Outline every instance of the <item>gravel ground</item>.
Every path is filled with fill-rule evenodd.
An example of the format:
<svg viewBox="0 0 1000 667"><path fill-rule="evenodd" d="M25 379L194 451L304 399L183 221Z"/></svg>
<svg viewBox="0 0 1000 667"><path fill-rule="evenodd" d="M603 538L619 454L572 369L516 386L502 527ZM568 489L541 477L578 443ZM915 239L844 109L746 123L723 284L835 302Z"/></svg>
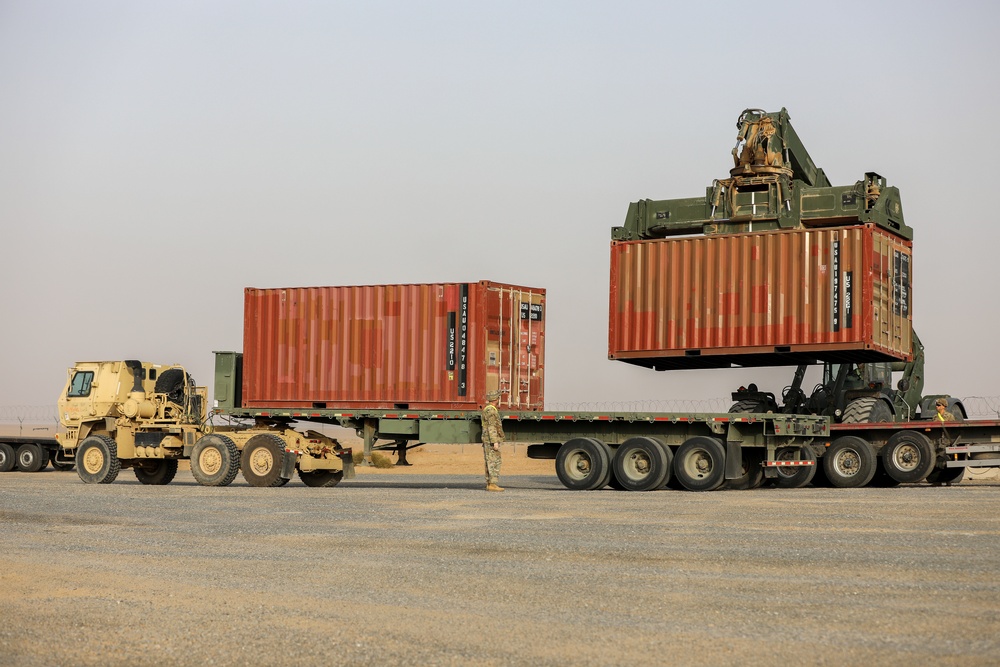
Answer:
<svg viewBox="0 0 1000 667"><path fill-rule="evenodd" d="M255 489L241 481L222 489L199 487L185 470L169 487L144 487L126 470L112 486L84 486L74 473L0 474L0 665L461 665L762 664L990 664L1000 663L1000 482L990 479L943 489L922 485L885 489L821 489L645 493L566 491L552 475L507 476L505 494L485 494L477 475L360 476L333 489L309 489L296 480L281 489Z"/></svg>

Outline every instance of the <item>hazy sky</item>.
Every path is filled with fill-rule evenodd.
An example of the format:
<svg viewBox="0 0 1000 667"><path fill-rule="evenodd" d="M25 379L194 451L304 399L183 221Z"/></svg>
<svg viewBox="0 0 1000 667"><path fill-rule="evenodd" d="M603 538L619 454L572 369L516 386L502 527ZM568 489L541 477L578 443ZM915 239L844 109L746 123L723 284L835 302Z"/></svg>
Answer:
<svg viewBox="0 0 1000 667"><path fill-rule="evenodd" d="M729 174L736 118L744 108L787 109L809 152L836 185L851 184L873 170L901 189L906 220L915 230L913 320L928 349L927 391L1000 396L1000 358L997 348L1000 229L996 182L1000 151L1000 9L997 3L488 2L0 1L0 406L53 404L74 360L135 358L186 365L200 383L212 386L213 350L242 349L242 289L255 287L493 280L548 288L546 396L550 405L720 397L752 376L774 391L787 383L792 371L655 372L607 360L607 303L610 227L621 224L631 200L701 196L712 180Z"/></svg>

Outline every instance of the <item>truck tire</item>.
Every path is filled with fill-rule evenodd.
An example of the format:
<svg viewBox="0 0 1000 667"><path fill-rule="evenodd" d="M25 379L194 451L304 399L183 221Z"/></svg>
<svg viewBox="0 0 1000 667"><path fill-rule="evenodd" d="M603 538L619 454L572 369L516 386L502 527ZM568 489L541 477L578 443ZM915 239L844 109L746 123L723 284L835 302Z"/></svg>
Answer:
<svg viewBox="0 0 1000 667"><path fill-rule="evenodd" d="M150 459L140 464L136 463L134 467L135 476L140 483L147 485L165 485L170 483L174 478L176 474L179 462L175 459Z"/></svg>
<svg viewBox="0 0 1000 667"><path fill-rule="evenodd" d="M671 472L672 455L669 449L656 439L644 435L628 439L618 447L613 460L613 476L626 491L649 491L662 488Z"/></svg>
<svg viewBox="0 0 1000 667"><path fill-rule="evenodd" d="M851 401L846 407L841 419L842 423L885 423L894 421L892 410L884 400L874 397L863 397Z"/></svg>
<svg viewBox="0 0 1000 667"><path fill-rule="evenodd" d="M243 448L240 463L243 477L251 486L260 487L275 487L284 485L289 481L281 476L282 463L285 452L284 441L276 435L264 433L251 437Z"/></svg>
<svg viewBox="0 0 1000 667"><path fill-rule="evenodd" d="M834 487L841 488L859 488L867 485L874 476L876 469L876 457L870 444L862 438L854 436L840 436L827 449L823 457L824 472L827 478Z"/></svg>
<svg viewBox="0 0 1000 667"><path fill-rule="evenodd" d="M934 468L935 462L934 444L923 434L917 431L907 430L894 433L880 452L882 466L889 477L900 483L915 483L925 479Z"/></svg>
<svg viewBox="0 0 1000 667"><path fill-rule="evenodd" d="M592 438L574 438L564 443L559 449L556 459L556 474L565 487L574 490L595 490L607 486L612 473L610 451L606 444Z"/></svg>
<svg viewBox="0 0 1000 667"><path fill-rule="evenodd" d="M762 465L763 457L761 452L755 448L742 447L741 450L742 457L741 464L742 473L740 477L725 481L725 488L735 490L747 490L759 488L764 483L764 471Z"/></svg>
<svg viewBox="0 0 1000 667"><path fill-rule="evenodd" d="M78 475L83 482L90 484L109 484L115 480L121 469L121 463L117 456L117 445L113 439L104 435L93 435L85 438L77 449L76 456L76 464Z"/></svg>
<svg viewBox="0 0 1000 667"><path fill-rule="evenodd" d="M678 449L673 461L674 473L679 483L686 489L692 491L710 491L719 488L725 481L725 450L721 442L714 438L703 436L695 436L684 442Z"/></svg>
<svg viewBox="0 0 1000 667"><path fill-rule="evenodd" d="M14 449L12 446L6 443L0 443L0 472L10 472L16 467L16 457Z"/></svg>
<svg viewBox="0 0 1000 667"><path fill-rule="evenodd" d="M966 471L966 467L954 467L950 468L936 468L927 475L926 481L934 485L949 485L960 483L964 476Z"/></svg>
<svg viewBox="0 0 1000 667"><path fill-rule="evenodd" d="M25 472L38 472L47 466L48 454L41 449L40 445L30 443L21 445L17 450L16 454L17 466L20 471Z"/></svg>
<svg viewBox="0 0 1000 667"><path fill-rule="evenodd" d="M192 449L190 459L191 472L197 483L204 486L227 486L236 478L240 467L240 453L234 442L229 437L218 434L210 434L199 438Z"/></svg>
<svg viewBox="0 0 1000 667"><path fill-rule="evenodd" d="M331 488L339 484L342 480L344 475L343 471L331 471L325 470L305 472L299 470L298 474L301 481L307 486L317 488Z"/></svg>
<svg viewBox="0 0 1000 667"><path fill-rule="evenodd" d="M814 465L780 467L776 467L777 475L775 485L779 487L788 489L805 487L815 478L817 468L815 452L808 446L790 446L777 449L775 455L777 461L812 461Z"/></svg>

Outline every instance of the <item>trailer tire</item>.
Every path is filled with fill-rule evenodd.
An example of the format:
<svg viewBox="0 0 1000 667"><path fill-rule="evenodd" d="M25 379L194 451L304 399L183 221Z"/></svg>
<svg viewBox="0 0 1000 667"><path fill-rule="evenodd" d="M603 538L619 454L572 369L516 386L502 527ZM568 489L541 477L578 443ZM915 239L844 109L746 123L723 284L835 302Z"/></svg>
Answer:
<svg viewBox="0 0 1000 667"><path fill-rule="evenodd" d="M596 490L607 485L612 473L609 447L603 443L593 438L574 438L564 443L559 449L556 459L556 474L565 487L574 490Z"/></svg>
<svg viewBox="0 0 1000 667"><path fill-rule="evenodd" d="M113 439L104 435L91 435L82 441L76 452L76 464L78 475L83 482L90 484L111 484L117 477L121 468L121 463L117 456L117 445Z"/></svg>
<svg viewBox="0 0 1000 667"><path fill-rule="evenodd" d="M900 482L892 478L886 471L881 456L876 458L876 471L872 479L867 486L879 488L892 488L900 485Z"/></svg>
<svg viewBox="0 0 1000 667"><path fill-rule="evenodd" d="M25 472L38 472L47 466L48 458L48 454L44 452L40 446L36 444L30 443L21 445L17 450L16 455L17 466L20 471Z"/></svg>
<svg viewBox="0 0 1000 667"><path fill-rule="evenodd" d="M221 487L228 486L236 477L240 468L240 453L235 444L229 437L218 434L210 434L199 438L192 449L190 459L191 473L199 485Z"/></svg>
<svg viewBox="0 0 1000 667"><path fill-rule="evenodd" d="M817 468L815 452L808 446L789 446L777 449L775 455L776 460L789 460L812 461L813 465L805 466L777 467L777 476L775 480L776 487L789 489L806 487L815 478Z"/></svg>
<svg viewBox="0 0 1000 667"><path fill-rule="evenodd" d="M613 459L613 477L625 489L631 491L649 491L661 488L665 483L671 471L672 454L662 443L651 437L645 436L637 436L627 440L618 447Z"/></svg>
<svg viewBox="0 0 1000 667"><path fill-rule="evenodd" d="M10 445L6 443L0 443L0 472L10 472L16 467L16 458L14 448Z"/></svg>
<svg viewBox="0 0 1000 667"><path fill-rule="evenodd" d="M278 436L266 433L252 436L243 448L240 465L244 479L252 486L259 487L278 487L287 483L289 479L281 477L282 464L285 453L284 441Z"/></svg>
<svg viewBox="0 0 1000 667"><path fill-rule="evenodd" d="M306 486L316 488L331 488L339 484L342 480L344 475L343 471L331 471L325 470L306 472L299 470L298 473L300 479Z"/></svg>
<svg viewBox="0 0 1000 667"><path fill-rule="evenodd" d="M135 475L138 481L146 485L168 485L174 478L178 468L178 463L177 459L151 459L140 463L137 462L134 466Z"/></svg>
<svg viewBox="0 0 1000 667"><path fill-rule="evenodd" d="M842 423L885 423L894 421L892 410L884 400L874 397L862 397L852 401L846 406L842 418Z"/></svg>
<svg viewBox="0 0 1000 667"><path fill-rule="evenodd" d="M854 436L842 436L833 441L823 457L824 471L831 484L838 488L859 488L867 485L875 475L876 467L876 457L870 444L864 439Z"/></svg>
<svg viewBox="0 0 1000 667"><path fill-rule="evenodd" d="M696 436L687 440L678 448L674 461L674 473L679 483L689 491L710 491L719 488L725 481L725 449L719 440L705 436Z"/></svg>
<svg viewBox="0 0 1000 667"><path fill-rule="evenodd" d="M949 485L960 483L964 476L967 469L964 467L954 467L950 468L936 468L930 472L926 478L927 482L937 486L942 485Z"/></svg>
<svg viewBox="0 0 1000 667"><path fill-rule="evenodd" d="M933 444L925 435L917 431L905 430L893 434L880 452L882 465L887 475L894 480L900 483L916 483L926 478L934 468L935 462L935 456Z"/></svg>
<svg viewBox="0 0 1000 667"><path fill-rule="evenodd" d="M741 447L741 453L742 457L741 462L742 473L740 477L725 481L725 488L735 490L749 490L758 488L764 483L764 471L762 466L763 458L761 452L754 448Z"/></svg>

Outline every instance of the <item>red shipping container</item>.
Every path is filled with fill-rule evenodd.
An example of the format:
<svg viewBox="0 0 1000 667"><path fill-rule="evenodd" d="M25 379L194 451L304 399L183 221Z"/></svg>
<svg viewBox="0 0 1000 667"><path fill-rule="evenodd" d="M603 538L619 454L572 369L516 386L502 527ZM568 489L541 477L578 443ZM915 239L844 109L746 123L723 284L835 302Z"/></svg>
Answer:
<svg viewBox="0 0 1000 667"><path fill-rule="evenodd" d="M855 363L912 359L911 277L912 273L912 244L869 224L843 228L808 229L612 243L609 336L609 358L658 369L676 369L784 365L822 361Z"/></svg>
<svg viewBox="0 0 1000 667"><path fill-rule="evenodd" d="M455 283L263 289L246 288L242 406L253 408L277 407L375 409L475 409L483 404L486 391L501 390L501 408L512 410L543 410L545 290L481 281L477 283Z"/></svg>

